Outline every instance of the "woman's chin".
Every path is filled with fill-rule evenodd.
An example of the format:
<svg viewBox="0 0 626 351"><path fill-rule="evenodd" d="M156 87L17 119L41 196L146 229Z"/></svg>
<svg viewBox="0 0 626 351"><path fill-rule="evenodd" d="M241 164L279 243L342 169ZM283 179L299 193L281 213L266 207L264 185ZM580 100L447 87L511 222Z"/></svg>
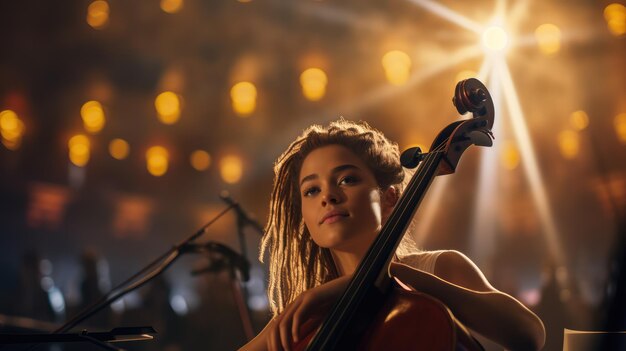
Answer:
<svg viewBox="0 0 626 351"><path fill-rule="evenodd" d="M360 235L356 236L351 232L339 232L329 233L327 232L323 240L319 241L315 240L320 247L342 252L359 253L365 248L369 247L373 239L367 242L366 238Z"/></svg>

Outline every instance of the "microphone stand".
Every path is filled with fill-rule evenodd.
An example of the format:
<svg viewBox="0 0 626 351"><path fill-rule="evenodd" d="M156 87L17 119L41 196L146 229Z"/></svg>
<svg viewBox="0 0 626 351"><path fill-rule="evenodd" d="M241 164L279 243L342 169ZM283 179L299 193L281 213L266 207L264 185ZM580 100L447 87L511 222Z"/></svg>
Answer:
<svg viewBox="0 0 626 351"><path fill-rule="evenodd" d="M238 310L245 337L250 340L254 337L254 333L249 310L242 292L242 284L238 281L236 271L238 270L242 281L248 281L250 276L249 273L250 265L248 260L233 250L222 244L214 242L208 242L208 243L197 245L193 252L205 253L210 261L207 267L192 271L192 275L196 276L203 273L215 273L228 269L233 297L233 299ZM220 255L215 258L215 254Z"/></svg>
<svg viewBox="0 0 626 351"><path fill-rule="evenodd" d="M243 210L239 204L231 198L228 192L224 190L220 193L220 197L225 203L234 208L237 215L237 230L241 251L241 255L245 261L249 262L247 255L244 227L248 225L255 229L261 235L263 235L264 231L263 227L258 222L252 218ZM244 283L239 284L235 281L233 276L233 291L235 295L235 300L238 304L241 318L245 333L250 341L253 337L252 326L249 307L247 303L248 296L249 296L247 287Z"/></svg>
<svg viewBox="0 0 626 351"><path fill-rule="evenodd" d="M264 235L264 230L262 226L254 219L249 216L241 207L238 203L231 198L228 191L225 190L220 193L220 197L225 203L234 208L237 215L237 228L238 236L241 250L241 254L244 259L248 260L247 254L245 236L243 230L246 225L248 225L255 229L260 235Z"/></svg>
<svg viewBox="0 0 626 351"><path fill-rule="evenodd" d="M87 307L82 311L59 328L54 330L52 334L57 334L66 332L80 323L111 304L119 298L128 293L144 285L160 274L174 262L183 253L189 251L184 249L196 239L206 232L206 229L231 209L235 207L235 204L231 204L196 232L187 238L175 245L166 252L160 256L129 278L112 289L100 299ZM31 350L41 344L37 344L28 349ZM140 280L136 279L144 275Z"/></svg>

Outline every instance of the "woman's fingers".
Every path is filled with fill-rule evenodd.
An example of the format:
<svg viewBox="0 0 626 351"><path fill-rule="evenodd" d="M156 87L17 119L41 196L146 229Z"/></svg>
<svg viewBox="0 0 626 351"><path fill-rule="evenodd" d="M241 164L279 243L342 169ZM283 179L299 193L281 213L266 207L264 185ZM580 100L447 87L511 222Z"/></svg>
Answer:
<svg viewBox="0 0 626 351"><path fill-rule="evenodd" d="M322 321L321 318L317 318L313 319L310 319L304 322L300 330L301 336L305 337L314 332L320 325Z"/></svg>
<svg viewBox="0 0 626 351"><path fill-rule="evenodd" d="M291 345L291 340L290 325L291 320L288 318L283 318L280 323L279 326L279 333L282 346L286 351L290 351Z"/></svg>
<svg viewBox="0 0 626 351"><path fill-rule="evenodd" d="M281 319L282 319L281 316L277 316L272 322L273 324L267 339L268 343L268 350L271 351L281 351L283 350L281 344L279 330L278 325Z"/></svg>
<svg viewBox="0 0 626 351"><path fill-rule="evenodd" d="M283 348L288 351L291 349L292 342L292 338L291 327L292 326L294 313L296 313L300 308L302 304L303 298L298 298L286 308L281 315L280 323L279 321L278 326L278 330L276 331L279 335L280 340Z"/></svg>
<svg viewBox="0 0 626 351"><path fill-rule="evenodd" d="M295 342L299 341L299 329L301 317L302 314L300 310L295 313L294 312L293 320L291 326L291 332L292 338Z"/></svg>
<svg viewBox="0 0 626 351"><path fill-rule="evenodd" d="M291 324L291 336L294 341L299 341L301 323L306 320L311 318L310 312L312 308L315 303L314 299L304 297L298 307L293 313Z"/></svg>

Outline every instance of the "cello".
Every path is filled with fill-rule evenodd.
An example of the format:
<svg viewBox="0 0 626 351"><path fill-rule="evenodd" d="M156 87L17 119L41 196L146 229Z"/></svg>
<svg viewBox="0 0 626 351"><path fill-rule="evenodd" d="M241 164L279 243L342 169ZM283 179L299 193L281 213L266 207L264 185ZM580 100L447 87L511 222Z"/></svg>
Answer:
<svg viewBox="0 0 626 351"><path fill-rule="evenodd" d="M472 118L453 122L443 129L434 140L428 153L422 153L419 147L409 148L401 154L401 164L407 168L419 167L399 199L391 214L359 265L345 291L335 303L319 328L295 344L292 349L312 351L335 350L483 350L482 346L471 336L469 332L444 304L433 297L410 289L389 275L389 267L402 236L435 176L454 173L463 152L472 145L481 146L491 146L493 137L491 130L494 120L494 107L487 88L477 79L470 78L459 82L456 86L453 103L460 114L472 112Z"/></svg>

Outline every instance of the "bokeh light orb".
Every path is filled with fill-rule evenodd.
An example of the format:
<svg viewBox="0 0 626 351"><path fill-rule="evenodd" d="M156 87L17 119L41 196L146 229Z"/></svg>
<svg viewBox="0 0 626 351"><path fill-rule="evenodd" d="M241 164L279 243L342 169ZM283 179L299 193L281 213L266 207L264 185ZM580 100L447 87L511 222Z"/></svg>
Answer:
<svg viewBox="0 0 626 351"><path fill-rule="evenodd" d="M190 162L193 168L199 171L203 171L209 168L211 162L211 158L209 153L203 150L195 150L190 156Z"/></svg>
<svg viewBox="0 0 626 351"><path fill-rule="evenodd" d="M308 100L313 101L318 101L323 98L326 92L326 87L328 80L326 73L322 69L318 68L309 68L302 72L300 76L300 81L302 89L303 94Z"/></svg>
<svg viewBox="0 0 626 351"><path fill-rule="evenodd" d="M160 146L153 146L148 149L146 153L147 171L152 175L158 177L163 175L167 172L169 163L169 152L164 147Z"/></svg>
<svg viewBox="0 0 626 351"><path fill-rule="evenodd" d="M233 109L236 114L241 117L247 117L255 111L256 105L257 94L257 90L254 84L250 82L244 81L243 82L239 82L233 85L230 92L232 104Z"/></svg>
<svg viewBox="0 0 626 351"><path fill-rule="evenodd" d="M398 50L393 50L386 53L382 58L381 62L388 82L394 85L402 85L407 82L410 76L411 62L409 55L402 51Z"/></svg>
<svg viewBox="0 0 626 351"><path fill-rule="evenodd" d="M586 112L581 110L580 110L573 112L570 116L570 125L575 129L580 131L585 129L588 127L589 123L589 118Z"/></svg>
<svg viewBox="0 0 626 351"><path fill-rule="evenodd" d="M242 177L243 173L243 163L240 157L233 155L227 155L222 158L220 162L220 174L225 183L234 184L240 181Z"/></svg>
<svg viewBox="0 0 626 351"><path fill-rule="evenodd" d="M91 27L95 29L102 29L108 24L109 20L109 16L110 10L108 2L103 0L95 0L88 6L86 20Z"/></svg>
<svg viewBox="0 0 626 351"><path fill-rule="evenodd" d="M184 5L184 1L182 0L161 0L160 5L161 9L165 12L170 14L174 14L180 11Z"/></svg>
<svg viewBox="0 0 626 351"><path fill-rule="evenodd" d="M69 158L71 162L75 165L79 167L84 167L88 163L90 156L90 142L87 136L83 134L78 134L71 137L68 142L69 152Z"/></svg>
<svg viewBox="0 0 626 351"><path fill-rule="evenodd" d="M80 112L83 122L85 130L89 132L94 134L100 132L103 128L105 124L106 120L103 108L101 104L97 101L92 100L85 103L81 108Z"/></svg>
<svg viewBox="0 0 626 351"><path fill-rule="evenodd" d="M554 24L547 23L539 26L535 31L535 37L537 41L539 48L543 53L547 55L551 55L556 53L560 50L561 42L561 30Z"/></svg>
<svg viewBox="0 0 626 351"><path fill-rule="evenodd" d="M109 152L112 157L118 160L124 159L128 156L130 149L129 143L122 139L117 138L112 140L109 144Z"/></svg>
<svg viewBox="0 0 626 351"><path fill-rule="evenodd" d="M157 113L159 119L162 123L170 125L175 123L179 120L181 111L181 104L179 96L173 92L169 91L160 93L155 100L155 106Z"/></svg>

